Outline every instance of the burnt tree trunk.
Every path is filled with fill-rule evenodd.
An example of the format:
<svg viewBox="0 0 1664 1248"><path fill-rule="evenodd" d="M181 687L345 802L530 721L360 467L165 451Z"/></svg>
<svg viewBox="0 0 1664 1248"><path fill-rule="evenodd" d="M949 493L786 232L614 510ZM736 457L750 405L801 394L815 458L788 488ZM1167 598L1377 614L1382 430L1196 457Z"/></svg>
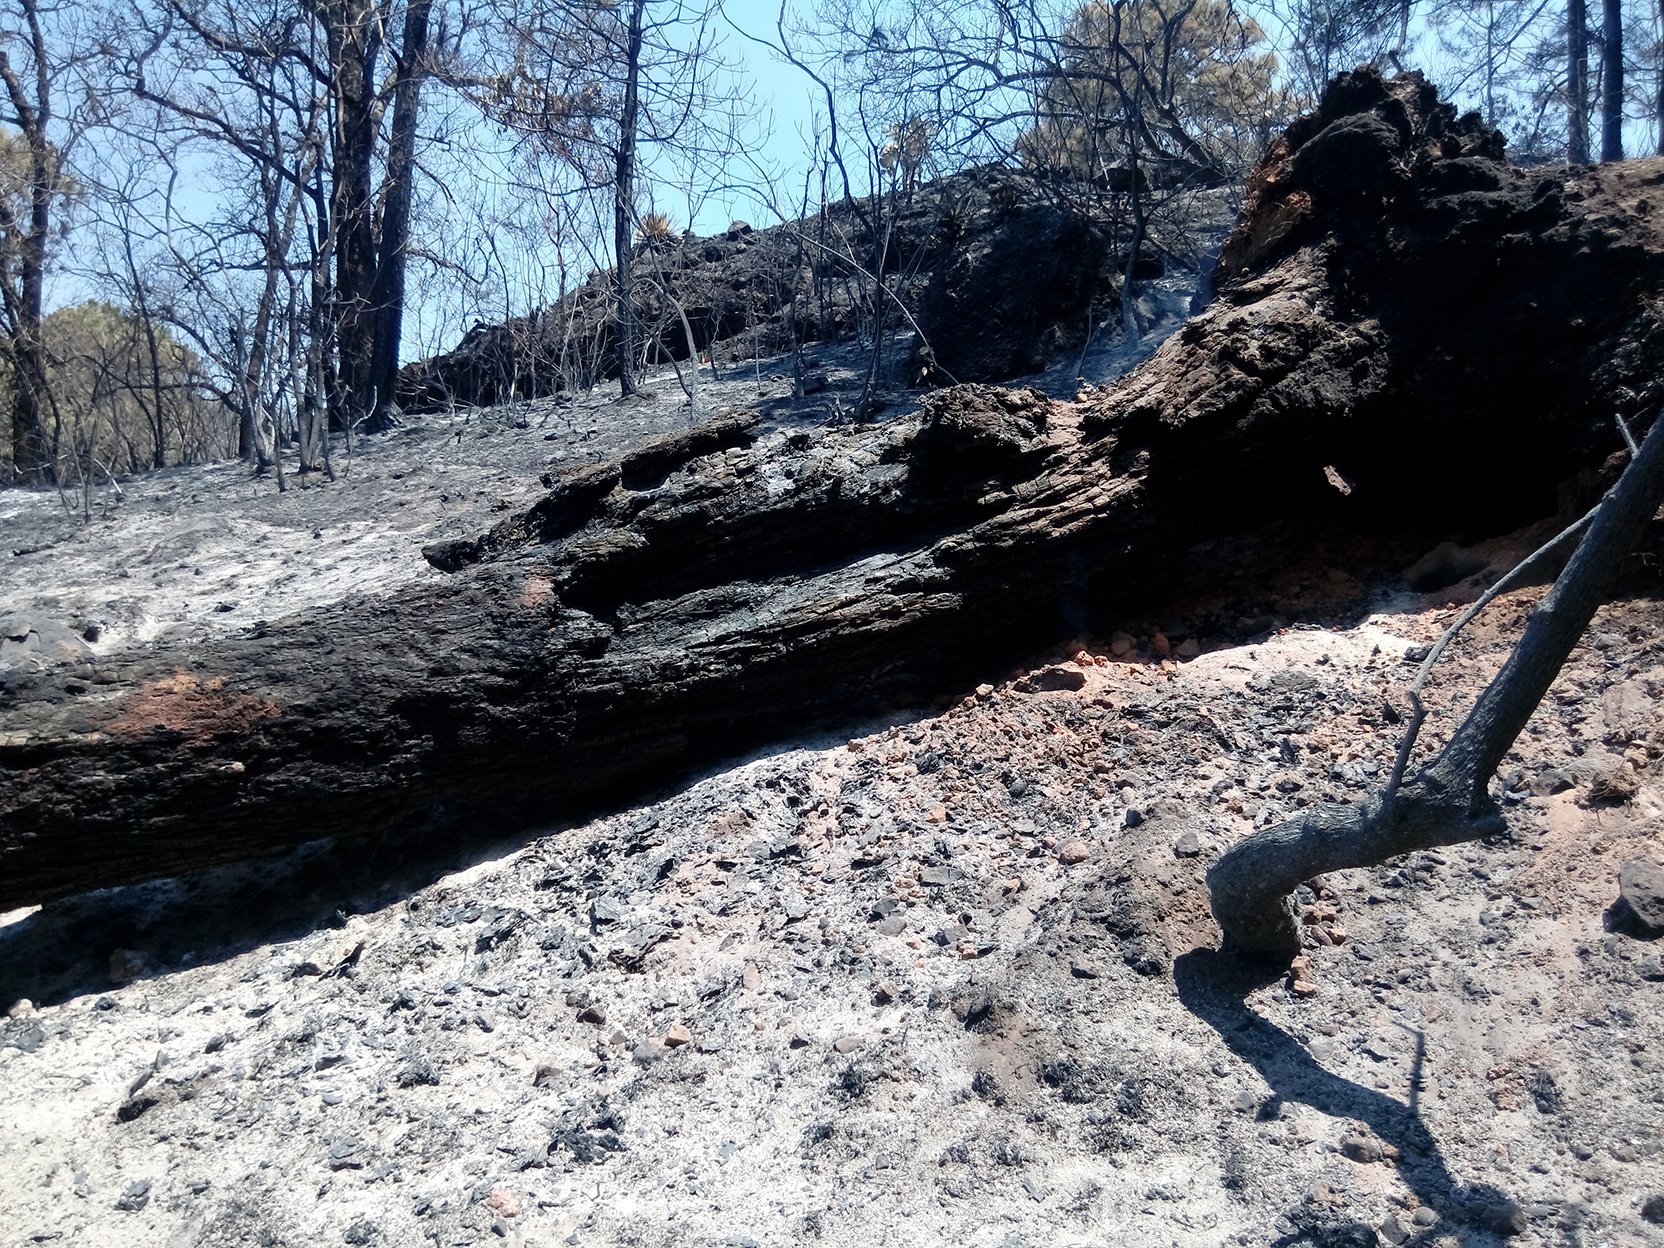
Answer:
<svg viewBox="0 0 1664 1248"><path fill-rule="evenodd" d="M635 179L639 114L639 84L645 0L631 0L625 38L625 79L615 160L614 211L614 234L618 311L616 342L616 361L622 397L638 394L636 354L640 335L634 288Z"/></svg>
<svg viewBox="0 0 1664 1248"><path fill-rule="evenodd" d="M1567 144L1567 160L1574 165L1588 163L1590 156L1588 129L1588 28L1586 0L1569 0L1566 7L1567 35L1567 93L1566 106L1568 137Z"/></svg>
<svg viewBox="0 0 1664 1248"><path fill-rule="evenodd" d="M373 384L372 367L377 318L376 297L377 255L373 173L379 129L380 104L375 76L383 40L383 14L375 0L321 0L318 10L326 31L333 110L331 144L328 244L335 262L333 331L340 385L329 393L330 425L347 431L366 416Z"/></svg>
<svg viewBox="0 0 1664 1248"><path fill-rule="evenodd" d="M1417 76L1386 83L1365 72L1343 77L1271 150L1220 262L1218 298L1122 383L1077 403L975 385L934 393L912 418L783 435L734 416L560 477L541 501L478 538L429 548L429 561L454 575L277 621L250 637L161 645L119 663L0 674L0 907L239 860L323 836L363 837L567 817L591 804L652 789L695 766L874 711L948 696L1095 621L1111 627L1167 590L1185 547L1283 517L1391 531L1411 512L1434 523L1511 523L1551 512L1559 480L1612 451L1611 410L1653 409L1664 395L1647 362L1664 357L1664 326L1651 310L1664 279L1664 222L1623 210L1643 186L1664 185L1664 162L1574 170L1561 181L1506 166L1496 132L1456 117ZM1354 482L1344 499L1327 484L1328 466Z"/></svg>
<svg viewBox="0 0 1664 1248"><path fill-rule="evenodd" d="M1601 67L1601 161L1606 162L1623 160L1623 131L1625 100L1624 73L1623 21L1621 0L1602 0Z"/></svg>
<svg viewBox="0 0 1664 1248"><path fill-rule="evenodd" d="M369 380L376 400L367 431L382 431L392 424L403 322L417 136L422 80L426 76L431 0L411 0L406 11L394 98L374 295L375 329Z"/></svg>

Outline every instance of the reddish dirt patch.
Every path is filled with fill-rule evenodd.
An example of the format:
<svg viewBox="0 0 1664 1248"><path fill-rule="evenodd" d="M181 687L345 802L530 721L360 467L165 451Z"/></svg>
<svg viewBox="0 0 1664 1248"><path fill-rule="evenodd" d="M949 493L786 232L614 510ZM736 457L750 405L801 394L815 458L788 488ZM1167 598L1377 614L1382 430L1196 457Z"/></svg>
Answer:
<svg viewBox="0 0 1664 1248"><path fill-rule="evenodd" d="M257 721L281 714L281 707L267 700L226 690L226 678L217 676L206 680L178 671L172 676L145 683L125 700L121 714L108 726L110 732L127 737L156 732L178 733L188 740L199 741L222 735L247 732Z"/></svg>

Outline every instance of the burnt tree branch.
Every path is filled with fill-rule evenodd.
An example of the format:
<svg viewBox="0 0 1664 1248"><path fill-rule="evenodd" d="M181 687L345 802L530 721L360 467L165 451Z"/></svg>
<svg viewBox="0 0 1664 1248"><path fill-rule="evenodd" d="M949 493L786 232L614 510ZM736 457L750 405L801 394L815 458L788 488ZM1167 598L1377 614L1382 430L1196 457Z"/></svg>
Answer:
<svg viewBox="0 0 1664 1248"><path fill-rule="evenodd" d="M1637 454L1595 513L1583 538L1558 579L1533 612L1516 647L1442 752L1402 788L1391 787L1367 803L1317 806L1286 822L1255 834L1226 851L1207 873L1212 907L1231 947L1246 953L1291 956L1301 947L1289 897L1302 881L1333 870L1377 865L1407 852L1479 839L1505 831L1507 825L1488 792L1489 779L1524 727L1607 594L1623 560L1664 502L1664 419L1655 419Z"/></svg>

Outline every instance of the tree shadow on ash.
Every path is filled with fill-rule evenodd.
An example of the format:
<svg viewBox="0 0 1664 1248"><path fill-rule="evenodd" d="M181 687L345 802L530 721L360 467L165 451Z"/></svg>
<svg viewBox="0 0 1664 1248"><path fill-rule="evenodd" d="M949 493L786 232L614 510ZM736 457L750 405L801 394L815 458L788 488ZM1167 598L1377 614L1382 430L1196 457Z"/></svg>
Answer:
<svg viewBox="0 0 1664 1248"><path fill-rule="evenodd" d="M504 853L525 842L448 844L413 836L408 842L315 841L282 854L185 875L79 894L47 903L33 913L0 926L0 1010L22 996L39 1005L55 1005L73 997L108 992L133 979L162 977L180 969L223 961L262 945L294 941L320 930L345 927L351 916L370 913L404 899L448 873Z"/></svg>
<svg viewBox="0 0 1664 1248"><path fill-rule="evenodd" d="M1299 1040L1254 1011L1247 1003L1248 994L1281 978L1282 970L1198 948L1176 959L1172 968L1180 1001L1189 1012L1210 1026L1233 1053L1253 1067L1272 1089L1272 1107L1286 1101L1304 1104L1332 1117L1365 1122L1380 1140L1399 1149L1398 1173L1420 1202L1440 1213L1440 1223L1403 1241L1407 1246L1449 1235L1453 1223L1462 1225L1465 1243L1498 1243L1509 1218L1518 1218L1518 1207L1503 1192L1489 1185L1464 1185L1453 1176L1438 1144L1420 1116L1418 1100L1423 1049L1420 1033L1409 1104L1326 1071ZM1341 1248L1344 1244L1377 1245L1376 1230L1357 1221L1322 1221L1302 1209L1291 1216L1296 1229L1275 1242L1281 1248Z"/></svg>
<svg viewBox="0 0 1664 1248"><path fill-rule="evenodd" d="M481 816L472 833L451 823L415 825L376 837L316 840L279 854L197 872L62 897L0 923L0 1015L20 997L42 1007L111 992L134 980L162 979L180 970L225 962L263 946L280 946L331 929L346 929L354 917L377 917L440 883L449 875L528 851L534 864L537 845L683 795L703 780L785 750L841 748L851 735L866 735L939 713L939 706L905 707L819 729L806 728L791 739L736 752L707 765L668 774L618 800L573 808L564 819L532 823ZM630 819L585 835L583 853L596 863L644 852L656 837L657 817L642 821ZM581 886L567 883L548 893L553 902L580 914L587 904ZM456 904L473 897L486 907L493 900L488 884L462 885ZM299 975L340 973L339 963L310 968L297 951L292 969ZM344 932L333 956L352 962L355 939ZM13 1040L0 1016L0 1051Z"/></svg>

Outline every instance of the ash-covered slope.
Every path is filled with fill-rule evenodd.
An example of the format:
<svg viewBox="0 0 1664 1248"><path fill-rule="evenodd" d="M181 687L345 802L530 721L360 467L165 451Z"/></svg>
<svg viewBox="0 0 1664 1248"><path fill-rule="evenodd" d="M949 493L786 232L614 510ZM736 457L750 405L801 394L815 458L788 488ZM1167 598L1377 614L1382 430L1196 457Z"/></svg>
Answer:
<svg viewBox="0 0 1664 1248"><path fill-rule="evenodd" d="M1323 879L1299 898L1309 946L1298 983L1262 981L1214 955L1201 871L1222 846L1311 802L1361 796L1391 765L1410 647L1430 642L1458 608L1352 578L1356 552L1336 542L1266 578L1243 574L1039 670L977 690L943 714L808 743L703 779L678 795L548 836L430 883L386 850L368 863L332 853L73 899L0 928L0 1224L5 1242L103 1248L483 1244L702 1248L961 1244L1045 1248L1316 1248L1410 1244L1426 1248L1664 1244L1660 947L1601 927L1621 862L1657 851L1664 655L1656 600L1609 607L1501 778L1512 836ZM1435 735L1502 657L1531 595L1499 602L1453 653L1433 694ZM1332 620L1217 649L1209 638L1242 616ZM1469 552L1495 572L1526 548L1519 541Z"/></svg>
<svg viewBox="0 0 1664 1248"><path fill-rule="evenodd" d="M1066 356L1074 360L1093 327L1116 316L1128 245L1124 203L1108 201L1090 185L1046 179L1000 166L986 166L883 198L841 201L810 217L760 229L739 221L723 234L642 240L636 250L638 317L660 360L686 360L690 329L695 346L720 372L748 368L754 360L788 353L795 343L844 343L872 330L871 274L882 272L891 293L879 299L890 330L910 330L891 301L907 305L934 351L933 378L997 382L1041 371ZM402 370L397 401L408 411L445 410L583 390L616 376L613 330L617 299L611 270L595 274L546 310L496 325L479 324L452 350ZM1205 258L1229 226L1233 194L1215 189L1163 193L1135 276L1149 282L1171 265L1197 284ZM925 373L921 357L890 362L910 385Z"/></svg>

